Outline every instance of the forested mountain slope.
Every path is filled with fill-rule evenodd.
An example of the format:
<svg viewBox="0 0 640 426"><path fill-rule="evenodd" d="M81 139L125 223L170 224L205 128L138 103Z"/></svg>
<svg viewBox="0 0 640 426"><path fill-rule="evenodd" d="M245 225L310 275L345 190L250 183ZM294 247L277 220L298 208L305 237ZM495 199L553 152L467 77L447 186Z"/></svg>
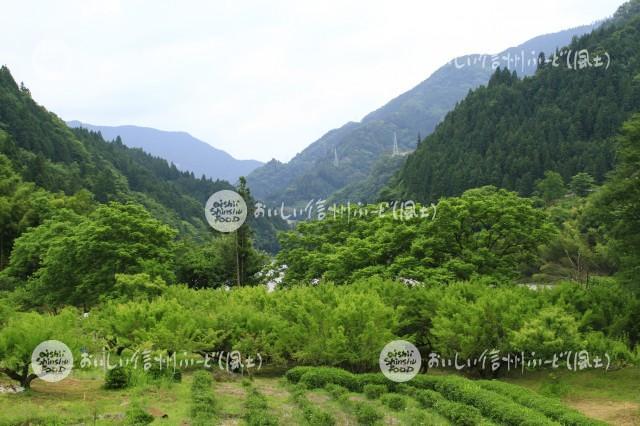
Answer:
<svg viewBox="0 0 640 426"><path fill-rule="evenodd" d="M232 185L225 181L197 178L192 173L181 171L165 160L150 155L139 149L127 148L118 137L114 142L106 142L100 134L83 129L71 129L61 120L34 101L29 91L24 85L16 83L7 67L1 67L0 75L0 152L8 157L12 167L24 181L33 182L39 188L53 193L60 192L70 195L82 190L89 191L96 201L103 203L113 201L140 203L156 217L180 231L181 235L198 239L211 232L205 221L203 207L206 200L212 193L222 189L233 189ZM258 245L263 242L265 248L274 249L275 232L269 221L261 221L257 233ZM10 251L12 240L8 235L2 239L5 254Z"/></svg>
<svg viewBox="0 0 640 426"><path fill-rule="evenodd" d="M146 152L174 163L178 169L185 171L192 172L197 176L204 176L214 179L226 180L235 184L240 176L245 176L263 164L255 160L239 160L234 158L226 152L216 148L196 138L185 132L165 131L151 128L128 125L124 126L110 126L94 125L71 120L68 125L74 128L81 127L100 133L107 140L114 140L119 136L124 144L129 147L142 149Z"/></svg>
<svg viewBox="0 0 640 426"><path fill-rule="evenodd" d="M484 185L495 185L527 195L532 193L536 180L542 178L545 171L557 171L566 179L580 172L588 172L600 182L614 164L614 145L611 139L625 120L640 107L640 2L636 0L623 6L611 20L593 32L574 40L565 48L558 51L555 63L548 62L541 66L533 77L521 79L506 69L497 71L486 86L475 90L450 113L432 135L428 136L408 158L389 190L383 191L382 197L402 196L431 202L442 196L461 194L464 190ZM589 66L579 68L579 58L588 56Z"/></svg>
<svg viewBox="0 0 640 426"><path fill-rule="evenodd" d="M540 36L495 55L468 55L447 63L414 88L392 100L388 104L369 114L359 123L351 122L329 132L308 147L286 164L274 160L257 169L248 176L249 185L257 197L278 203L305 203L311 199L326 197L338 191L332 199L358 201L375 201L367 195L378 192L381 186L377 175L390 176L401 166L402 161L387 161L392 153L395 133L401 153L415 149L419 135L427 136L450 110L473 89L488 82L496 64L509 65L523 75L529 75L535 72L539 52L549 53L571 41L572 37L587 33L599 24L594 24ZM338 158L337 167L335 161L336 154Z"/></svg>

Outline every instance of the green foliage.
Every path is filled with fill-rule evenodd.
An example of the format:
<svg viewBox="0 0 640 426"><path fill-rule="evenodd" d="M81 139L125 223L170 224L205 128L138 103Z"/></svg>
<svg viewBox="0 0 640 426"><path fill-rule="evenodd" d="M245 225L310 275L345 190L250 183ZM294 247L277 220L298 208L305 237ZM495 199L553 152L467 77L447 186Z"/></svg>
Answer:
<svg viewBox="0 0 640 426"><path fill-rule="evenodd" d="M366 397L370 399L378 399L384 394L388 392L387 386L384 385L368 384L363 386L362 390Z"/></svg>
<svg viewBox="0 0 640 426"><path fill-rule="evenodd" d="M470 380L455 376L444 376L438 377L432 376L415 382L416 386L434 390L438 392L448 400L474 407L485 417L497 423L511 426L524 425L553 425L557 424L538 412L522 406L514 402L509 398L484 389ZM467 414L462 414L461 418L467 418Z"/></svg>
<svg viewBox="0 0 640 426"><path fill-rule="evenodd" d="M623 126L622 135L619 139L618 160L616 167L604 186L595 195L592 208L589 212L593 219L601 224L605 234L610 240L611 251L617 260L623 278L637 291L637 277L640 270L640 219L637 214L640 209L640 186L637 181L640 168L640 115L636 115Z"/></svg>
<svg viewBox="0 0 640 426"><path fill-rule="evenodd" d="M484 388L510 398L522 405L540 412L564 425L571 426L590 426L603 425L606 423L593 420L588 418L578 411L568 408L555 399L545 397L525 388L498 381L479 381L478 384Z"/></svg>
<svg viewBox="0 0 640 426"><path fill-rule="evenodd" d="M439 393L430 389L418 389L411 391L411 394L420 404L423 408L431 409L452 421L456 425L474 426L482 424L482 417L478 409L459 403L448 400Z"/></svg>
<svg viewBox="0 0 640 426"><path fill-rule="evenodd" d="M6 317L0 317L0 373L4 373L11 379L19 382L21 386L28 388L33 380L37 377L30 369L32 352L40 343L49 340L58 340L64 343L75 353L74 357L78 356L77 352L84 340L79 322L81 316L75 309L67 308L56 315L42 314L35 312L17 312L13 313L4 308L0 313Z"/></svg>
<svg viewBox="0 0 640 426"><path fill-rule="evenodd" d="M577 195L581 197L585 197L591 193L595 185L595 179L589 174L584 172L580 172L572 177L569 185L572 191Z"/></svg>
<svg viewBox="0 0 640 426"><path fill-rule="evenodd" d="M558 64L566 64L569 54L585 49L591 54L604 55L604 48L616 64L607 69L603 67L568 71L565 66L542 66L533 77L518 80L506 69L496 71L489 84L470 93L437 127L434 133L427 137L407 159L391 187L405 198L432 203L442 196L455 196L470 188L486 185L494 185L513 190L523 195L532 194L536 180L541 179L546 171L558 172L566 180L580 172L587 172L600 183L614 164L613 146L610 141L620 126L631 114L640 110L640 83L635 77L640 71L639 51L633 47L640 44L640 34L637 30L639 15L636 7L633 12L573 41L557 53Z"/></svg>
<svg viewBox="0 0 640 426"><path fill-rule="evenodd" d="M315 406L306 398L305 393L306 390L304 386L297 385L292 392L292 396L294 400L303 413L304 418L309 426L332 426L336 424L335 418L329 413L321 410Z"/></svg>
<svg viewBox="0 0 640 426"><path fill-rule="evenodd" d="M106 389L121 389L129 387L131 383L131 372L128 368L121 366L117 366L107 370L105 377L105 381L104 385Z"/></svg>
<svg viewBox="0 0 640 426"><path fill-rule="evenodd" d="M574 351L580 349L578 328L578 324L575 318L558 307L547 307L540 310L533 318L526 321L519 330L513 332L512 344L514 349L530 353L534 352L538 355L544 357L549 358L556 354L566 351Z"/></svg>
<svg viewBox="0 0 640 426"><path fill-rule="evenodd" d="M163 294L153 299L141 299L125 302L113 300L93 309L85 322L102 344L114 352L144 348L161 354L188 351L201 354L214 350L238 350L245 354L262 353L264 363L283 366L299 363L307 366L294 368L286 373L287 380L314 388L333 382L359 392L365 384L388 384L380 374L354 376L336 368L312 368L307 365L321 365L347 368L355 372L377 371L380 349L390 341L411 335L423 353L434 351L445 357L453 357L457 351L462 359L478 357L489 348L500 350L503 354L523 350L550 351L554 348L577 348L600 354L609 352L615 365L628 361L637 333L638 300L625 288L612 282L593 283L588 287L566 282L550 290L535 290L502 282L487 284L475 281L441 286L409 286L372 277L347 286L336 286L326 283L269 292L264 288L243 287L230 290L216 289L193 290L182 286L169 286ZM541 330L548 315L549 330Z"/></svg>
<svg viewBox="0 0 640 426"><path fill-rule="evenodd" d="M191 403L190 414L193 424L202 426L213 424L215 418L217 413L217 402L214 396L212 386L212 377L210 373L206 371L200 370L193 374L191 390Z"/></svg>
<svg viewBox="0 0 640 426"><path fill-rule="evenodd" d="M280 264L287 265L285 278L288 282L309 281L323 277L341 283L352 281L357 278L380 274L393 278L400 277L426 282L437 282L467 279L478 275L502 277L519 275L523 266L536 263L538 246L549 240L553 231L544 212L535 208L530 200L521 198L510 192L490 187L468 190L461 197L440 200L435 209L429 209L429 217L420 217L421 206L409 206L403 212L404 220L400 220L390 211L379 214L380 206L368 206L361 216L348 218L339 216L299 224L295 231L281 234L282 249L277 258Z"/></svg>
<svg viewBox="0 0 640 426"><path fill-rule="evenodd" d="M405 409L407 405L407 401L405 397L401 395L394 393L385 393L380 398L381 403L386 406L395 411L401 411Z"/></svg>
<svg viewBox="0 0 640 426"><path fill-rule="evenodd" d="M356 402L354 410L357 421L359 425L367 426L371 426L379 424L384 417L374 406L365 402Z"/></svg>
<svg viewBox="0 0 640 426"><path fill-rule="evenodd" d="M310 388L321 388L330 383L337 384L351 390L355 390L359 388L359 384L357 378L352 374L344 370L338 368L322 367L318 367L304 373L299 382L306 385Z"/></svg>
<svg viewBox="0 0 640 426"><path fill-rule="evenodd" d="M237 279L236 238L234 234L224 234L201 243L190 241L182 241L178 243L176 251L176 280L193 288L217 288L225 285L229 286L237 285ZM265 256L253 248L245 235L245 248L241 249L243 258L243 278L245 284L252 280L266 262Z"/></svg>
<svg viewBox="0 0 640 426"><path fill-rule="evenodd" d="M437 311L433 313L431 335L435 337L433 344L435 350L445 356L453 356L457 351L462 359L477 357L488 348L493 348L507 352L511 349L509 334L514 330L518 330L522 325L524 320L534 312L540 302L533 298L530 290L522 288L497 288L487 291L478 286L454 285L443 295L438 305Z"/></svg>
<svg viewBox="0 0 640 426"><path fill-rule="evenodd" d="M285 378L291 383L296 384L300 382L300 380L304 374L315 369L314 367L310 366L298 366L290 369L285 372Z"/></svg>
<svg viewBox="0 0 640 426"><path fill-rule="evenodd" d="M80 220L63 234L57 234L57 238L48 242L49 248L42 256L41 267L28 278L28 289L29 297L24 304L57 306L68 304L85 307L95 304L101 296L109 297L114 290L117 274L144 274L173 281L172 267L173 243L175 231L155 219L139 205L111 203L99 207L87 217ZM128 296L127 292L157 293L162 287L161 281L146 283L144 275L133 278L122 277L115 296ZM36 228L24 235L24 245L29 244L34 240L28 235L35 231L39 237L52 235L48 232L42 233ZM17 241L17 246L23 245L22 241Z"/></svg>
<svg viewBox="0 0 640 426"><path fill-rule="evenodd" d="M587 203L584 199L572 197L556 205L550 211L550 215L557 226L558 230L549 242L540 247L540 255L543 261L538 273L533 273L532 280L536 282L556 282L562 280L573 280L587 285L594 275L608 275L615 271L615 266L611 255L607 253L606 247L602 244L599 232L592 228L586 227L583 223L586 214L585 207Z"/></svg>
<svg viewBox="0 0 640 426"><path fill-rule="evenodd" d="M268 412L268 404L266 398L256 388L251 388L245 402L245 413L244 418L248 426L277 426L278 424L277 418L272 414Z"/></svg>
<svg viewBox="0 0 640 426"><path fill-rule="evenodd" d="M564 196L566 193L566 189L564 181L562 177L559 173L552 171L546 171L544 174L544 178L536 182L535 187L537 192L548 205Z"/></svg>
<svg viewBox="0 0 640 426"><path fill-rule="evenodd" d="M147 273L141 273L137 274L115 274L115 284L111 294L113 298L118 298L122 300L132 300L144 298L152 298L161 294L166 290L167 286L164 280L160 277L151 278Z"/></svg>
<svg viewBox="0 0 640 426"><path fill-rule="evenodd" d="M132 403L126 412L124 424L128 426L141 426L149 424L153 422L154 417L143 409L138 403Z"/></svg>
<svg viewBox="0 0 640 426"><path fill-rule="evenodd" d="M160 365L152 364L150 368L145 371L148 376L153 380L158 381L165 381L176 382L178 383L182 381L182 375L181 371L177 369L175 370L171 367L165 366L163 369Z"/></svg>
<svg viewBox="0 0 640 426"><path fill-rule="evenodd" d="M332 397L336 399L340 399L344 396L348 394L349 390L346 388L342 386L332 383L327 383L324 388Z"/></svg>

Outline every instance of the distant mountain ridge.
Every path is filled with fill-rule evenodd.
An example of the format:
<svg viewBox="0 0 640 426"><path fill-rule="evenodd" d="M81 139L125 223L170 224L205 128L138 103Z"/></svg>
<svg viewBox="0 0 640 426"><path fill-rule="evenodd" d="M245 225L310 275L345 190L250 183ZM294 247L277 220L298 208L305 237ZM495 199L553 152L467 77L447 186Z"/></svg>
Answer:
<svg viewBox="0 0 640 426"><path fill-rule="evenodd" d="M264 163L254 160L239 160L222 150L216 148L196 138L185 132L177 131L166 131L130 125L118 126L109 126L95 125L73 120L66 123L71 127L81 127L101 133L106 140L115 140L119 135L126 146L143 149L147 153L163 158L175 164L180 170L193 172L197 177L204 175L209 178L236 182L240 176L245 176Z"/></svg>
<svg viewBox="0 0 640 426"><path fill-rule="evenodd" d="M331 130L297 155L288 164L273 160L249 174L248 183L256 197L273 203L302 204L312 199L329 198L335 201L373 201L370 196L377 193L384 181L379 176L390 176L402 166L403 162L398 159L391 160L395 133L400 151L413 151L419 140L430 134L449 111L472 90L488 82L494 70L494 58L498 58L498 64L502 67L508 64L521 76L528 76L535 73L539 52L549 54L559 47L569 44L573 37L589 33L601 23L587 25L537 37L495 55L467 55L451 61L437 70L427 79L364 117L361 122L350 122L339 128ZM337 153L339 161L337 168L333 161ZM484 57L484 62L477 59Z"/></svg>

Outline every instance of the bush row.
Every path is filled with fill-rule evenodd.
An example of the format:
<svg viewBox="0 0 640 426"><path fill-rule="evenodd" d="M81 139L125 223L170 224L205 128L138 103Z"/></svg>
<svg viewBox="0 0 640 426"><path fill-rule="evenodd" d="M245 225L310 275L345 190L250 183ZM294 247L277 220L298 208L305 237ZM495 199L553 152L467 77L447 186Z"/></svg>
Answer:
<svg viewBox="0 0 640 426"><path fill-rule="evenodd" d="M452 421L455 425L462 426L476 426L482 424L483 420L480 412L477 408L448 400L439 393L433 390L427 389L419 389L411 394L420 404L423 408L432 409L438 413Z"/></svg>
<svg viewBox="0 0 640 426"><path fill-rule="evenodd" d="M182 374L180 370L174 370L171 368L161 368L155 365L147 370L135 369L130 366L117 366L106 371L104 387L107 389L123 389L129 387L133 387L152 382L157 382L161 381L170 382L181 382L182 378Z"/></svg>
<svg viewBox="0 0 640 426"><path fill-rule="evenodd" d="M508 397L522 405L538 411L566 426L597 426L606 425L606 423L587 418L581 413L565 406L558 401L538 394L528 389L522 387L499 381L494 381L483 380L475 382L483 388Z"/></svg>
<svg viewBox="0 0 640 426"><path fill-rule="evenodd" d="M438 392L447 400L474 407L486 418L492 421L509 426L541 426L565 424L570 425L601 425L598 421L591 420L564 407L558 402L548 403L547 398L539 397L525 389L513 385L500 391L489 389L473 381L457 376L445 376L417 375L409 385L422 389L430 389ZM364 388L376 389L366 385L375 385L386 384L390 391L406 393L408 385L390 382L381 374L366 374L356 375L341 369L330 367L296 367L288 372L286 376L289 381L303 383L308 386L317 388L332 384L339 385L353 392L363 392ZM521 390L517 396L512 388Z"/></svg>
<svg viewBox="0 0 640 426"><path fill-rule="evenodd" d="M333 426L336 424L336 420L331 414L321 410L315 406L306 398L304 386L298 386L293 390L292 395L293 399L303 413L303 415L309 426Z"/></svg>
<svg viewBox="0 0 640 426"><path fill-rule="evenodd" d="M249 390L245 403L245 414L244 418L248 426L277 426L278 422L277 418L268 412L268 404L265 396L260 393L256 388L252 387Z"/></svg>
<svg viewBox="0 0 640 426"><path fill-rule="evenodd" d="M125 418L123 423L127 426L142 426L150 424L154 421L154 417L143 409L139 403L132 403L126 412Z"/></svg>
<svg viewBox="0 0 640 426"><path fill-rule="evenodd" d="M415 377L412 384L418 388L435 390L442 394L446 399L475 407L480 410L483 416L498 423L509 426L548 426L561 424L548 418L540 412L523 406L504 396L488 390L484 389L470 380L455 376L438 376L423 375Z"/></svg>
<svg viewBox="0 0 640 426"><path fill-rule="evenodd" d="M386 385L372 384L367 384L362 387L364 393L367 398L372 399L378 399L384 394L388 392L388 388Z"/></svg>
<svg viewBox="0 0 640 426"><path fill-rule="evenodd" d="M359 425L368 426L376 425L385 417L374 406L363 401L353 401L348 398L348 394L350 390L362 388L360 385L354 385L358 382L350 381L353 388L351 389L339 384L327 382L324 388L332 397L351 409L353 412ZM325 378L330 377L328 372L337 369L325 369L324 375L320 375ZM341 373L335 376L344 379L345 376ZM304 375L299 379L302 383ZM372 386L365 384L364 387ZM392 401L390 404L395 405Z"/></svg>
<svg viewBox="0 0 640 426"><path fill-rule="evenodd" d="M369 403L362 401L357 401L352 403L354 408L354 412L357 421L359 425L366 426L373 426L378 424L384 417L382 413Z"/></svg>
<svg viewBox="0 0 640 426"><path fill-rule="evenodd" d="M217 406L213 392L212 385L212 378L210 373L206 371L201 370L194 373L191 389L191 407L190 416L192 420L191 426L202 426L214 424L213 423L217 413Z"/></svg>
<svg viewBox="0 0 640 426"><path fill-rule="evenodd" d="M340 400L348 394L349 390L346 388L342 386L331 383L330 383L325 386L325 390L336 400Z"/></svg>
<svg viewBox="0 0 640 426"><path fill-rule="evenodd" d="M391 390L395 389L396 384L390 381L383 375L379 373L354 374L340 368L328 367L317 367L302 366L292 368L285 373L285 377L289 382L294 384L301 383L310 388L322 388L329 384L339 385L353 392L363 392L364 386L369 385L379 385L386 386Z"/></svg>
<svg viewBox="0 0 640 426"><path fill-rule="evenodd" d="M405 396L395 393L385 393L380 398L381 403L386 406L395 411L401 411L405 409L407 405L407 400Z"/></svg>

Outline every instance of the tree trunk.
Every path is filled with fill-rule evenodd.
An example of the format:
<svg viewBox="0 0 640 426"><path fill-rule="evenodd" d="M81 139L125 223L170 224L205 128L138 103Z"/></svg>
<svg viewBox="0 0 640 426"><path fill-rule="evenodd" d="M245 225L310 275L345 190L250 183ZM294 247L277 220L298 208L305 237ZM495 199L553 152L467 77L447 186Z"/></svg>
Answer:
<svg viewBox="0 0 640 426"><path fill-rule="evenodd" d="M0 371L12 379L19 382L22 387L29 390L31 382L38 377L36 374L29 374L29 363L22 365L21 373L18 368L18 370L13 370L6 368L0 369Z"/></svg>

